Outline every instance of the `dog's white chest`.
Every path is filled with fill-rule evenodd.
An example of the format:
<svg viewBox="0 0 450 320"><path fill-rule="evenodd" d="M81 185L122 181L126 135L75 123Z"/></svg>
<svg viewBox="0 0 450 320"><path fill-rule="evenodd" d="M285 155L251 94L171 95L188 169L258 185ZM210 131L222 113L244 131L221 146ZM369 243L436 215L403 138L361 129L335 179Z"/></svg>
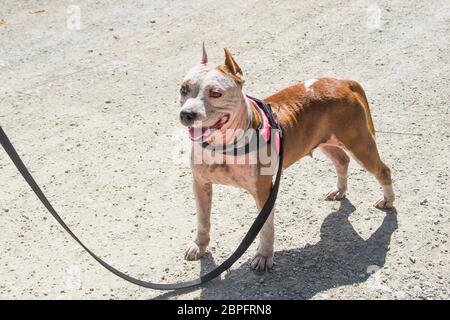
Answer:
<svg viewBox="0 0 450 320"><path fill-rule="evenodd" d="M257 177L258 165L248 161L244 161L240 157L222 156L212 158L208 152L198 152L194 150L191 159L191 164L194 175L199 178L215 184L229 185L243 188L252 193L257 187Z"/></svg>

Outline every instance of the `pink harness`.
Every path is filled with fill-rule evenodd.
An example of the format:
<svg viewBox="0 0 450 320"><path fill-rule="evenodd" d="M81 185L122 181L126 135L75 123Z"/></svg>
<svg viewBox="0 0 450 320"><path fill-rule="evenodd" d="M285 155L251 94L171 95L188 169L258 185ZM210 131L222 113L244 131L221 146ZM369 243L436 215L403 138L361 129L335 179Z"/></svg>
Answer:
<svg viewBox="0 0 450 320"><path fill-rule="evenodd" d="M251 102L255 108L258 112L262 121L259 128L258 129L259 135L263 138L266 143L268 143L271 138L271 133L273 128L271 126L265 111L264 110L253 98L248 97ZM276 129L276 135L275 140L277 152L278 154L280 150L280 131Z"/></svg>

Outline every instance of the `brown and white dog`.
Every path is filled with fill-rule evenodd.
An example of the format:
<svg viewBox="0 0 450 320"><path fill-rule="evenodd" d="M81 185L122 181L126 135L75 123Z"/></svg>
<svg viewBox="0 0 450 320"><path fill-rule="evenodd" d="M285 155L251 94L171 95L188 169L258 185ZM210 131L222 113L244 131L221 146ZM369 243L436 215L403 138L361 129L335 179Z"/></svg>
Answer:
<svg viewBox="0 0 450 320"><path fill-rule="evenodd" d="M373 204L378 208L388 208L393 206L394 198L390 169L380 158L375 140L375 132L367 100L361 85L354 81L327 78L309 80L286 88L263 100L277 113L284 132L284 155L283 168L287 168L301 158L312 153L317 146L334 164L337 174L337 184L326 195L327 200L340 200L345 196L347 188L347 171L350 159L347 153L351 155L369 172L374 175L383 188L383 196ZM227 49L225 49L225 64L217 66L209 66L204 46L201 62L188 72L181 85L181 105L180 120L182 124L188 127L193 140L195 131L201 135L203 140L214 145L236 142L240 135L229 135L230 130L243 133L250 128L257 128L261 121L261 114L256 112L254 104L243 92L243 72ZM259 209L263 206L270 193L272 184L272 175L262 174L260 169L265 166L258 161L254 164L235 160L232 156L220 154L224 162L217 162L217 154L197 146L194 141L191 156L191 163L197 207L198 229L196 239L186 247L185 258L189 260L199 259L205 252L210 239L210 216L213 184L223 184L236 186L245 189L253 196ZM274 213L272 212L260 233L260 240L257 252L250 264L255 270L267 270L273 266L274 238Z"/></svg>

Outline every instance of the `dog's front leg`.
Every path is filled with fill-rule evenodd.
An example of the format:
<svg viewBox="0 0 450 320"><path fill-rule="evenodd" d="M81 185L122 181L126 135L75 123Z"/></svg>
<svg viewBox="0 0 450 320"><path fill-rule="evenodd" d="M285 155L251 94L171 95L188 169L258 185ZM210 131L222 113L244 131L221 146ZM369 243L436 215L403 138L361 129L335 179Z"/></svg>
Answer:
<svg viewBox="0 0 450 320"><path fill-rule="evenodd" d="M196 198L197 212L197 235L194 241L191 242L187 247L185 251L185 260L196 260L202 257L206 251L207 246L210 240L210 219L212 196L212 184L210 183L204 182L194 178L194 193Z"/></svg>
<svg viewBox="0 0 450 320"><path fill-rule="evenodd" d="M260 271L265 271L271 269L273 265L274 243L274 209L273 209L260 232L259 246L258 247L257 252L252 259L250 264L251 268ZM255 192L254 196L258 209L261 210L268 198L272 187L271 182L269 182Z"/></svg>

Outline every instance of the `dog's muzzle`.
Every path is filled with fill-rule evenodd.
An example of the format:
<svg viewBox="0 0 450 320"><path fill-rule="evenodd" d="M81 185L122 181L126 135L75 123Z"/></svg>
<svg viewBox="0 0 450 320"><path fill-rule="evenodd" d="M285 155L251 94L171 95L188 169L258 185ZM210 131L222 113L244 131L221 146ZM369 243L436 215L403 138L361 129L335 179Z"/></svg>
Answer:
<svg viewBox="0 0 450 320"><path fill-rule="evenodd" d="M188 126L192 125L193 123L196 119L198 115L197 113L191 111L187 111L183 110L180 113L180 120L183 125Z"/></svg>

